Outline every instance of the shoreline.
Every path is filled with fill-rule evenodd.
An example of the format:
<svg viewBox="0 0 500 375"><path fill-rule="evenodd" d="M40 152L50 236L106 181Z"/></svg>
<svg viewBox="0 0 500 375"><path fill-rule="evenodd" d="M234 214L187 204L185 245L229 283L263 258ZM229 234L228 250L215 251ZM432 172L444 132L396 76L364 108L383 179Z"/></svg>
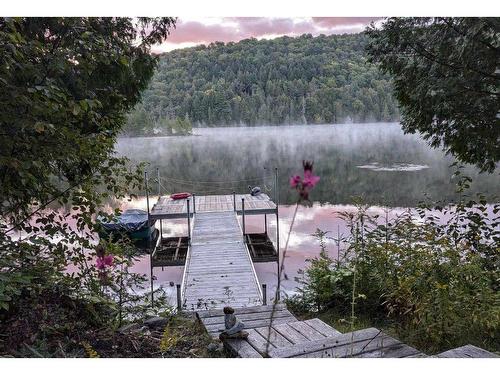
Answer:
<svg viewBox="0 0 500 375"><path fill-rule="evenodd" d="M227 126L220 125L208 126L192 127L192 134L181 134L177 135L173 134L169 135L164 135L160 134L154 135L132 135L128 136L124 135L119 135L117 139L147 138L169 138L182 137L199 136L201 135L194 132L197 130L233 129L253 129L276 128L281 128L304 127L310 126L319 127L346 126L373 125L391 125L400 124L399 120L390 122L367 122L345 123L336 123L306 124L286 124L274 125L270 124L250 125L225 125Z"/></svg>

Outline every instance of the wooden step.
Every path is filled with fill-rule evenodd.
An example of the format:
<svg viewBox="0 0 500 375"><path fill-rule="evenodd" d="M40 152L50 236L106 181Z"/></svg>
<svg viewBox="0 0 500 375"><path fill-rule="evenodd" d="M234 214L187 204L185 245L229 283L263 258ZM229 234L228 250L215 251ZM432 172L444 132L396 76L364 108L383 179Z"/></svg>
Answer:
<svg viewBox="0 0 500 375"><path fill-rule="evenodd" d="M326 337L336 336L337 335L341 335L341 332L340 332L332 327L321 320L317 318L313 318L315 319L311 319L303 321L303 322L320 333Z"/></svg>
<svg viewBox="0 0 500 375"><path fill-rule="evenodd" d="M246 329L249 334L247 340L252 347L264 357L268 356L268 352L274 348L286 348L298 344L328 337L332 337L336 335L340 335L340 333L325 323L318 319L309 319L311 320L289 322L280 324L275 320L275 322L269 331L269 325L253 329ZM267 343L269 339L269 345Z"/></svg>
<svg viewBox="0 0 500 375"><path fill-rule="evenodd" d="M272 304L264 306L255 306L240 308L235 308L235 314L245 325L245 330L265 327L269 326L273 308ZM204 325L208 333L214 337L218 337L221 332L225 329L224 322L224 314L222 309L216 309L218 310L198 311L197 316ZM296 322L297 320L286 308L283 304L276 304L273 319L274 324L281 324L291 322Z"/></svg>
<svg viewBox="0 0 500 375"><path fill-rule="evenodd" d="M273 306L255 306L235 309L235 315L245 323L245 330L250 335L245 339L234 339L224 340L225 347L240 357L276 357L280 358L291 357L371 357L375 358L382 357L398 358L407 357L421 357L425 355L417 350L389 336L374 327L349 333L343 334L319 319L311 319L299 322L282 304L275 306L274 318L270 327ZM222 309L204 311L198 311L197 316L211 335L216 338L224 329L224 314Z"/></svg>
<svg viewBox="0 0 500 375"><path fill-rule="evenodd" d="M440 358L498 358L499 356L495 354L478 347L469 344L464 346L449 350L436 355L434 356Z"/></svg>
<svg viewBox="0 0 500 375"><path fill-rule="evenodd" d="M403 357L414 356L421 353L419 351L389 336L374 327L345 334L335 334L332 336L305 342L298 343L289 347L275 348L270 349L268 353L270 357L286 358L291 357L308 357L313 358L322 357L330 357L334 358L343 357L384 357L399 358ZM289 324L292 326L297 324Z"/></svg>
<svg viewBox="0 0 500 375"><path fill-rule="evenodd" d="M274 305L264 305L260 306L255 306L240 308L235 308L235 315L239 316L251 313L266 312L272 311ZM222 317L223 322L224 313L222 308L220 309L216 309L201 311L196 312L197 317L201 320L205 318L218 316ZM284 304L277 304L275 307L275 311L279 311L287 308Z"/></svg>
<svg viewBox="0 0 500 375"><path fill-rule="evenodd" d="M270 350L277 348L288 348L294 345L319 339L340 335L342 334L317 318L298 322L285 307L275 311L274 318L270 329L270 316L273 308L263 306L259 309L253 307L244 309L240 309L240 313L236 312L236 314L245 324L245 330L249 334L246 340L240 339L224 340L225 346L230 350L240 356L244 356L248 353L256 354L245 344L240 341L246 341L260 356L267 357ZM205 312L200 312L199 316L207 316L200 319L209 333L214 336L219 334L224 328L224 317L220 315L210 316Z"/></svg>

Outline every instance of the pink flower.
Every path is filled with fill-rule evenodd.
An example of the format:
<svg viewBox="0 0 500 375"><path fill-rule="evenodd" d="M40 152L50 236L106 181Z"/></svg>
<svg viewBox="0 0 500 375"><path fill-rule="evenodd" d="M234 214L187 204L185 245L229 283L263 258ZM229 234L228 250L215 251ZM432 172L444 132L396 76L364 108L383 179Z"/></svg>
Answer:
<svg viewBox="0 0 500 375"><path fill-rule="evenodd" d="M290 185L292 188L296 188L298 184L300 184L302 180L300 176L299 175L295 175L290 178Z"/></svg>
<svg viewBox="0 0 500 375"><path fill-rule="evenodd" d="M319 182L320 178L319 176L312 175L312 173L305 173L305 178L304 176L303 184L305 187L312 188Z"/></svg>
<svg viewBox="0 0 500 375"><path fill-rule="evenodd" d="M96 260L96 265L97 269L102 270L106 269L105 268L105 267L104 263L103 258L99 257Z"/></svg>
<svg viewBox="0 0 500 375"><path fill-rule="evenodd" d="M309 192L319 181L321 177L313 175L313 166L314 162L307 161L303 160L303 165L304 175L303 179L300 175L295 175L290 178L290 186L298 191L300 200L309 200Z"/></svg>
<svg viewBox="0 0 500 375"><path fill-rule="evenodd" d="M113 255L109 255L105 256L101 256L97 257L96 261L96 265L97 269L102 270L103 270L107 267L111 267L113 265L113 261L114 259Z"/></svg>
<svg viewBox="0 0 500 375"><path fill-rule="evenodd" d="M107 266L112 266L113 264L114 259L113 255L108 255L104 257L104 265Z"/></svg>

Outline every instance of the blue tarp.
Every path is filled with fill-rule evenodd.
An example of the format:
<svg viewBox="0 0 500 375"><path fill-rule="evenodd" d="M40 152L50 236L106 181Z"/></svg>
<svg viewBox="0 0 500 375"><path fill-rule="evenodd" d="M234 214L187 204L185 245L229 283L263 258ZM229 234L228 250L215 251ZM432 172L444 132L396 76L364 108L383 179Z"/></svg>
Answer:
<svg viewBox="0 0 500 375"><path fill-rule="evenodd" d="M102 217L98 217L98 221L102 224L104 228L110 231L123 230L130 232L138 231L148 226L148 216L147 211L142 210L138 209L128 209L123 212L120 216L117 216L110 221Z"/></svg>

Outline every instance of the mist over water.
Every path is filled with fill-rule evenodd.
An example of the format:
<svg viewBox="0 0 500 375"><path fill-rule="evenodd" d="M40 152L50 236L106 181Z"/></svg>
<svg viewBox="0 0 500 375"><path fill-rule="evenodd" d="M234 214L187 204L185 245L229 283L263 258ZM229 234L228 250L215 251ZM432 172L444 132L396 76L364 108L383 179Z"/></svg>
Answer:
<svg viewBox="0 0 500 375"><path fill-rule="evenodd" d="M248 190L248 185L260 185L270 196L274 194L274 168L279 167L280 204L292 204L295 200L295 194L288 186L288 179L292 174L301 173L301 163L303 159L314 160L315 173L322 177L311 198L317 203L350 204L353 196L362 197L367 204L400 207L411 207L425 199L425 194L435 200L452 201L455 197L455 181L451 177L453 170L448 167L455 160L440 150L430 148L418 135L404 135L398 123L376 123L372 124L352 124L223 128L200 128L194 130L194 136L179 137L125 138L118 141L116 151L136 162L146 161L150 163L149 172L155 174L158 166L165 192L188 191L200 194L229 194L233 191L244 192ZM465 172L475 178L470 191L479 191L489 194L499 194L499 175L478 174L476 168L468 167Z"/></svg>
<svg viewBox="0 0 500 375"><path fill-rule="evenodd" d="M455 160L439 150L430 148L418 135L404 135L398 123L376 123L370 124L313 125L268 127L210 128L194 129L194 136L181 137L125 138L118 141L116 149L119 154L129 157L134 162L149 162L149 173L156 177L156 168L159 168L163 187L162 194L185 191L201 194L227 194L248 191L248 185L258 185L274 199L274 168L279 167L280 233L282 248L288 234L296 193L287 185L291 174L302 173L302 159L314 160L315 173L322 178L311 194L312 207L300 207L292 234L285 264L287 279L282 282L282 290L289 294L295 292L297 271L307 266L306 259L319 255L319 244L312 235L317 228L328 232L327 248L331 256L337 257L337 245L332 238L347 231L344 223L340 218L340 212L353 210L352 199L356 195L372 206L371 213L383 214L386 206L390 209L390 216L400 214L406 207L414 207L427 196L431 199L451 202L457 198L455 191L456 181L450 178L454 170L448 167ZM481 192L491 195L500 195L500 179L498 175L479 174L474 167L466 167L464 173L474 178L470 192ZM155 284L163 286L175 302L175 287L170 287L168 282L181 283L183 267L155 268ZM255 265L259 281L268 285L268 297L273 295L276 282L277 263L263 263ZM165 236L186 235L186 222L182 220L169 220L163 224ZM263 216L248 216L246 226L250 232L263 232ZM134 266L136 271L149 275L149 257L145 256ZM276 238L276 221L274 215L268 215L268 235L274 242ZM145 209L147 204L143 198L128 205ZM152 181L152 190L156 193L157 185Z"/></svg>

